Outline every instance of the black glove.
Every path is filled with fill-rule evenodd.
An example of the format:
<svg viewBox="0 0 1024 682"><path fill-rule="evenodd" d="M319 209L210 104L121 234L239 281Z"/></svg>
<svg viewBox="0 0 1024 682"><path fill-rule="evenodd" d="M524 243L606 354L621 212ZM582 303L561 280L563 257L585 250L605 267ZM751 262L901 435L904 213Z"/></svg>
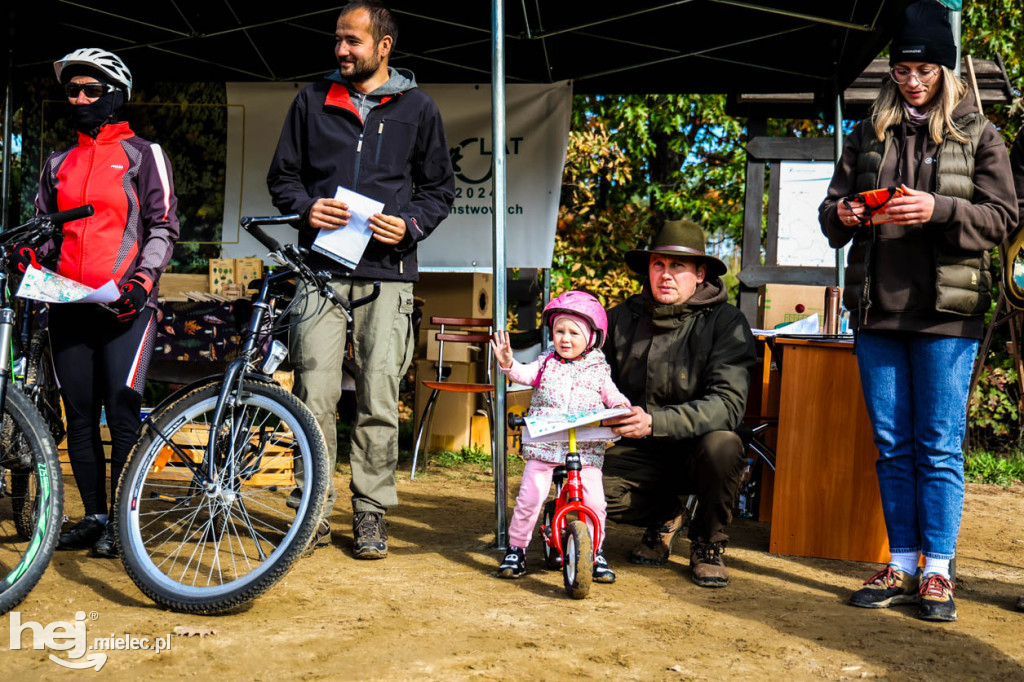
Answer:
<svg viewBox="0 0 1024 682"><path fill-rule="evenodd" d="M37 260L36 250L31 247L27 246L16 247L11 256L11 261L15 266L18 272L25 273L29 265L33 265L37 269L41 267Z"/></svg>
<svg viewBox="0 0 1024 682"><path fill-rule="evenodd" d="M149 297L149 293L143 280L137 276L133 276L120 288L120 298L110 305L118 313L117 318L119 322L129 322L135 319L145 307Z"/></svg>

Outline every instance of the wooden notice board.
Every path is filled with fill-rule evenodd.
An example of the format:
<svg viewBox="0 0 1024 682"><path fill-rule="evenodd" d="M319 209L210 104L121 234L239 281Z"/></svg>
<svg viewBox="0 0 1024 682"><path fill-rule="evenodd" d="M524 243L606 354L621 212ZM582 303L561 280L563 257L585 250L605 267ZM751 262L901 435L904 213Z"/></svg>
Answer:
<svg viewBox="0 0 1024 682"><path fill-rule="evenodd" d="M781 355L778 437L770 542L771 553L881 563L890 559L875 467L877 452L861 389L857 364L851 342L780 338L775 341L775 353Z"/></svg>

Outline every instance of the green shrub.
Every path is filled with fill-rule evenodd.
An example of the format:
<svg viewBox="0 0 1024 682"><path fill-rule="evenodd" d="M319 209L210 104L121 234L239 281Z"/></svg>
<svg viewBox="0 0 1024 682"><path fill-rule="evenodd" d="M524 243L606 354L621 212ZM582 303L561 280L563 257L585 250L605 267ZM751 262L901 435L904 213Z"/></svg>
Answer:
<svg viewBox="0 0 1024 682"><path fill-rule="evenodd" d="M1024 452L996 453L982 450L967 454L965 461L965 476L968 481L1008 486L1020 481L1024 480Z"/></svg>

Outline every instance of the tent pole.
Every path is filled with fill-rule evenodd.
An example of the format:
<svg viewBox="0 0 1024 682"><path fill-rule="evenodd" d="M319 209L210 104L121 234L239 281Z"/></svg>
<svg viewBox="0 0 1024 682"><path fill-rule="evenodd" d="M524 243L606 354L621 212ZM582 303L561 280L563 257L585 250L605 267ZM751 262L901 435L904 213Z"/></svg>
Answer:
<svg viewBox="0 0 1024 682"><path fill-rule="evenodd" d="M961 11L948 10L950 19L953 36L956 47L956 55L954 72L957 76L961 76L962 42L962 36L961 29L962 23L961 18L962 16Z"/></svg>
<svg viewBox="0 0 1024 682"><path fill-rule="evenodd" d="M6 83L4 105L2 140L2 165L0 165L0 173L2 173L2 190L0 190L0 200L2 200L2 213L0 213L0 232L6 227L9 216L11 183L11 156L12 134L11 128L13 103L13 50L8 51L6 69Z"/></svg>
<svg viewBox="0 0 1024 682"><path fill-rule="evenodd" d="M842 92L838 90L837 86L835 98L834 123L834 140L835 144L834 153L834 158L835 164L839 163L841 157L843 146L843 136L842 125L843 121ZM845 285L845 274L844 249L837 249L835 253L836 265L836 284L841 290Z"/></svg>
<svg viewBox="0 0 1024 682"><path fill-rule="evenodd" d="M543 268L542 289L542 309L551 301L551 267ZM541 328L542 332L541 349L542 351L547 348L550 342L550 335L546 326L542 323Z"/></svg>
<svg viewBox="0 0 1024 682"><path fill-rule="evenodd" d="M504 51L504 0L492 0L492 130L493 194L492 200L493 234L492 244L493 252L493 325L496 330L505 330L507 313L505 232L506 212L506 125ZM494 435L492 453L496 523L495 546L502 551L507 550L507 511L506 404L505 380L496 370L494 380L495 390L492 428Z"/></svg>

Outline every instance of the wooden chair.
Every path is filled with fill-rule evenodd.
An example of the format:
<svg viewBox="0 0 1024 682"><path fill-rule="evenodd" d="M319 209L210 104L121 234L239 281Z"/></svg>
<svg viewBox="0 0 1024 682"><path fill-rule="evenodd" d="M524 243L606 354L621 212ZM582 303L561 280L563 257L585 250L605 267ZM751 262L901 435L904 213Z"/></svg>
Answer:
<svg viewBox="0 0 1024 682"><path fill-rule="evenodd" d="M449 392L482 394L484 398L491 435L492 454L494 450L494 409L491 395L494 389L492 377L492 353L489 346L492 330L492 318L454 318L434 316L430 318L431 324L440 327L434 336L439 343L436 380L422 380L422 385L432 390L421 417L414 446L411 478L415 478L417 461L424 435L428 432L434 409L440 392L444 391ZM444 351L446 343L481 344L486 357L486 375L488 383L474 383L450 381L445 380L444 371ZM479 331L486 327L487 333Z"/></svg>

